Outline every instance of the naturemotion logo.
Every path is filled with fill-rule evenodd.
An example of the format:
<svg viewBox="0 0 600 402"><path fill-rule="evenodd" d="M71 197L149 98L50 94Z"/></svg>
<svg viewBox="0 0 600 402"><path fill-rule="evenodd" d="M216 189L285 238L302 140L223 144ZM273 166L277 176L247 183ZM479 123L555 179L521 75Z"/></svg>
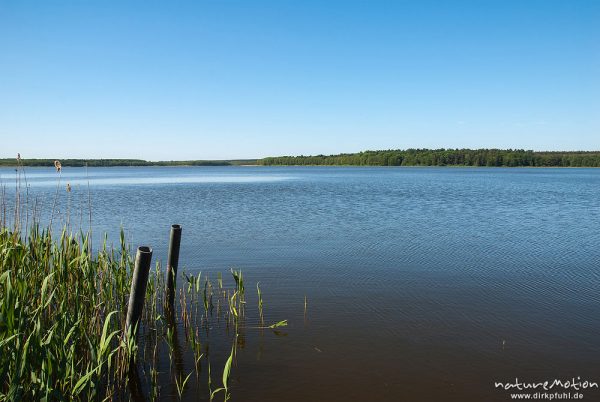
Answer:
<svg viewBox="0 0 600 402"><path fill-rule="evenodd" d="M519 400L525 399L530 400L581 400L585 396L580 391L595 389L599 389L599 385L597 381L593 381L574 377L570 379L556 379L530 382L522 381L517 378L513 381L505 382L494 381L494 388L511 391L510 399ZM513 391L521 391L515 393Z"/></svg>

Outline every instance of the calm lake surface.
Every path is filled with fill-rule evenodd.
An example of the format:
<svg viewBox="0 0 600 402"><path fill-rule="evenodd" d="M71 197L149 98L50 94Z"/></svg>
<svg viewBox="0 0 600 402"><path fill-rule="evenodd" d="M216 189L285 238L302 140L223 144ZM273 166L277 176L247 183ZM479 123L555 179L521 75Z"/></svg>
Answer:
<svg viewBox="0 0 600 402"><path fill-rule="evenodd" d="M88 190L92 204L92 224L97 245L103 231L116 243L121 224L133 245L152 245L155 259L165 261L170 225L177 222L183 226L180 272L227 273L232 266L243 270L249 294L260 280L267 322L288 319L289 325L276 334L271 331L248 331L231 378L232 401L507 401L509 392L494 388L494 382L532 382L572 378L600 382L600 169L273 167L208 167L92 168L88 170L65 167L61 176L58 220L64 220L68 209L72 227L88 229ZM57 173L50 169L27 168L30 201L37 197L40 214L47 217L57 186ZM8 198L14 193L15 171L3 168L0 173ZM201 383L186 390L184 400L207 400ZM586 401L600 398L598 390L584 392ZM163 398L170 401L172 392L165 387ZM73 190L69 195L63 189L68 181ZM221 366L212 368L220 379ZM248 312L256 308L248 299Z"/></svg>

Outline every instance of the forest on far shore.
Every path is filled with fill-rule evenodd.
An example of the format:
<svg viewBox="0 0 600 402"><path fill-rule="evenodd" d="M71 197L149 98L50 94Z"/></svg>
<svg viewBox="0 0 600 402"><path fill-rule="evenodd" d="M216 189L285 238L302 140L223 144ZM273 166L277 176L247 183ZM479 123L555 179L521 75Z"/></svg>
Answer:
<svg viewBox="0 0 600 402"><path fill-rule="evenodd" d="M573 151L541 152L529 150L513 149L502 150L498 149L409 149L405 150L384 150L332 155L268 157L257 161L263 165L343 165L366 166L477 166L500 167L600 167L600 151Z"/></svg>
<svg viewBox="0 0 600 402"><path fill-rule="evenodd" d="M61 166L78 167L106 167L129 166L225 166L245 164L256 164L256 160L199 160L177 161L149 161L138 159L60 159ZM20 159L18 162L16 158L5 158L0 160L0 167L4 166L7 167L20 165L32 167L54 167L54 163L55 159Z"/></svg>
<svg viewBox="0 0 600 402"><path fill-rule="evenodd" d="M367 151L356 153L348 153L333 155L267 157L262 159L218 160L156 161L149 161L138 159L60 159L62 166L82 167L141 166L195 166L272 165L336 165L359 166L477 166L500 167L600 167L600 151L560 151L546 152L516 149L408 149L406 150L389 150ZM5 158L0 160L0 167L7 167L20 165L25 166L54 167L54 159L27 159Z"/></svg>

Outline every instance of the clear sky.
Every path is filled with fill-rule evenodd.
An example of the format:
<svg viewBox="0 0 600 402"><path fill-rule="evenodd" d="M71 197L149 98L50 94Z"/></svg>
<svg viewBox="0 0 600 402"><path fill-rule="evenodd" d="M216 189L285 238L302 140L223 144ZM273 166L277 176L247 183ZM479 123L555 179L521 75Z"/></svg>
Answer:
<svg viewBox="0 0 600 402"><path fill-rule="evenodd" d="M504 0L500 1L254 0L226 1L0 1L0 157L14 157L18 151L25 157L73 158L128 157L157 160L250 158L274 155L325 154L375 149L422 147L490 147L544 150L600 150L600 1Z"/></svg>

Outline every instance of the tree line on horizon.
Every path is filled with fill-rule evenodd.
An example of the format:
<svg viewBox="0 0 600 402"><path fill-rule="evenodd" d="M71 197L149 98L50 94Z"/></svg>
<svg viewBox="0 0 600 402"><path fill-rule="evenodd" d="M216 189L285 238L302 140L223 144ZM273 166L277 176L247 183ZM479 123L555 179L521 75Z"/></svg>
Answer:
<svg viewBox="0 0 600 402"><path fill-rule="evenodd" d="M149 161L138 159L60 159L61 166L78 167L105 167L128 166L227 166L239 164L246 161L233 160L229 161L221 160L202 160L180 161ZM55 159L20 159L18 163L24 166L35 167L53 167ZM0 159L0 166L16 166L17 164L17 159L13 158ZM257 161L253 160L251 162L255 163Z"/></svg>
<svg viewBox="0 0 600 402"><path fill-rule="evenodd" d="M274 165L333 165L362 166L477 166L500 167L600 167L600 151L537 151L517 149L445 149L419 149L364 151L357 153L347 153L332 155L266 157L262 159L224 160L153 161L149 161L138 159L61 159L62 166L77 167L158 166L227 166L248 164L269 166ZM0 160L0 166L11 167L19 164L32 167L54 167L54 159L27 159L5 158Z"/></svg>
<svg viewBox="0 0 600 402"><path fill-rule="evenodd" d="M543 152L519 149L445 149L419 149L364 151L357 153L347 153L332 155L267 157L257 162L262 165L334 165L369 166L476 166L499 167L600 167L600 151L547 151Z"/></svg>

